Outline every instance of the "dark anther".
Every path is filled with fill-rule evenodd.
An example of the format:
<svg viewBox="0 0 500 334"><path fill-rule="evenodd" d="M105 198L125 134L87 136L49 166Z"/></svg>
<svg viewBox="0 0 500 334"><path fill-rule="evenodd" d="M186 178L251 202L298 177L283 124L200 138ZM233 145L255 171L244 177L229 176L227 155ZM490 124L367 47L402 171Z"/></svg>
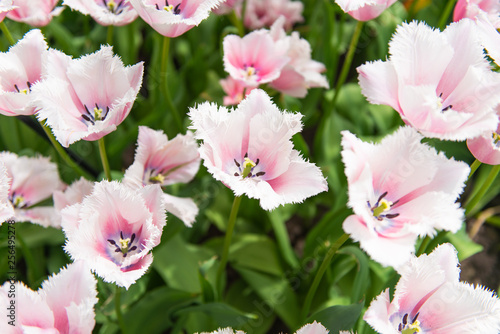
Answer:
<svg viewBox="0 0 500 334"><path fill-rule="evenodd" d="M123 252L123 257L126 257L127 255L126 251L124 254Z"/></svg>
<svg viewBox="0 0 500 334"><path fill-rule="evenodd" d="M131 236L130 244L132 244L134 240L136 235L135 234L134 232Z"/></svg>
<svg viewBox="0 0 500 334"><path fill-rule="evenodd" d="M133 251L137 249L137 246L134 246L130 248L129 250L130 251L128 252Z"/></svg>
<svg viewBox="0 0 500 334"><path fill-rule="evenodd" d="M258 165L260 160L258 158L255 163L255 167L256 166Z"/></svg>
<svg viewBox="0 0 500 334"><path fill-rule="evenodd" d="M443 92L441 92L439 96L441 98L443 94Z"/></svg>
<svg viewBox="0 0 500 334"><path fill-rule="evenodd" d="M412 321L412 324L415 323L415 322L417 319L419 315L419 311L415 316Z"/></svg>
<svg viewBox="0 0 500 334"><path fill-rule="evenodd" d="M264 172L260 171L262 172L258 172L257 171L256 176L261 176L265 174L265 172Z"/></svg>
<svg viewBox="0 0 500 334"><path fill-rule="evenodd" d="M120 231L120 236L122 240L124 239L122 231Z"/></svg>
<svg viewBox="0 0 500 334"><path fill-rule="evenodd" d="M116 242L114 240L108 239L107 241L112 245L116 245Z"/></svg>
<svg viewBox="0 0 500 334"><path fill-rule="evenodd" d="M116 247L115 252L121 252L121 251L120 247L119 249L117 245L117 249Z"/></svg>
<svg viewBox="0 0 500 334"><path fill-rule="evenodd" d="M31 84L28 80L27 83L27 85L30 92L31 90Z"/></svg>
<svg viewBox="0 0 500 334"><path fill-rule="evenodd" d="M236 172L235 171L234 176L238 176L240 175Z"/></svg>
<svg viewBox="0 0 500 334"><path fill-rule="evenodd" d="M443 112L448 110L452 108L454 106L450 105L442 109Z"/></svg>
<svg viewBox="0 0 500 334"><path fill-rule="evenodd" d="M408 316L407 312L403 317L402 320L402 324L405 325L407 324Z"/></svg>
<svg viewBox="0 0 500 334"><path fill-rule="evenodd" d="M160 10L159 6L157 5L159 4L155 4L156 9L159 10Z"/></svg>
<svg viewBox="0 0 500 334"><path fill-rule="evenodd" d="M84 105L84 107L87 113L92 116L89 111L86 105Z"/></svg>
<svg viewBox="0 0 500 334"><path fill-rule="evenodd" d="M234 161L237 167L238 167L239 169L240 165L236 160L235 158Z"/></svg>
<svg viewBox="0 0 500 334"><path fill-rule="evenodd" d="M398 331L401 332L402 332L403 328L402 324L400 323L398 326Z"/></svg>
<svg viewBox="0 0 500 334"><path fill-rule="evenodd" d="M86 121L90 122L94 125L95 123L90 117L84 114L82 114L82 118Z"/></svg>
<svg viewBox="0 0 500 334"><path fill-rule="evenodd" d="M377 201L377 206L378 204L388 193L387 191L385 192L381 195L380 196Z"/></svg>
<svg viewBox="0 0 500 334"><path fill-rule="evenodd" d="M385 217L390 219L395 218L399 216L399 213L394 213L396 214L386 214Z"/></svg>
<svg viewBox="0 0 500 334"><path fill-rule="evenodd" d="M19 88L18 88L17 84L14 84L14 86L18 93L19 92L20 92Z"/></svg>
<svg viewBox="0 0 500 334"><path fill-rule="evenodd" d="M244 156L244 158L248 158L248 154L247 152Z"/></svg>
<svg viewBox="0 0 500 334"><path fill-rule="evenodd" d="M252 177L252 173L250 171L247 176L248 177Z"/></svg>
<svg viewBox="0 0 500 334"><path fill-rule="evenodd" d="M96 109L100 109L97 103L95 103L95 105Z"/></svg>
<svg viewBox="0 0 500 334"><path fill-rule="evenodd" d="M180 3L176 5L174 9L174 14L178 15L179 13L180 15L180 10L179 6L180 8Z"/></svg>
<svg viewBox="0 0 500 334"><path fill-rule="evenodd" d="M106 0L102 0L103 3L106 8L107 6Z"/></svg>

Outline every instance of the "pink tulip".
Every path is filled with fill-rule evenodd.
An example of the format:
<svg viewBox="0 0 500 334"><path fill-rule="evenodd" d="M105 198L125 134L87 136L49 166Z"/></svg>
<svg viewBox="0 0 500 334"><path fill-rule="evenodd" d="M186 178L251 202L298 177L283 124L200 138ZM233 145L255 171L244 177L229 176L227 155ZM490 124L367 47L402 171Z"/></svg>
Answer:
<svg viewBox="0 0 500 334"><path fill-rule="evenodd" d="M363 318L376 331L383 334L414 333L444 334L467 333L496 334L500 331L500 301L494 293L480 286L473 287L467 283L459 281L460 268L454 247L450 244L444 244L439 246L429 255L424 254L418 257L412 256L407 263L398 270L401 277L395 288L394 297L391 302L388 289L381 293L370 305Z"/></svg>
<svg viewBox="0 0 500 334"><path fill-rule="evenodd" d="M492 71L488 62L484 55L474 23L470 20L462 20L449 26L442 32L431 28L422 23L413 22L399 26L389 46L390 58L386 61L375 61L358 67L359 80L363 93L371 103L389 105L399 113L404 122L419 130L424 136L448 140L464 140L478 136L487 131L495 131L499 122L495 109L500 100L500 74Z"/></svg>
<svg viewBox="0 0 500 334"><path fill-rule="evenodd" d="M342 156L348 183L349 207L353 208L354 214L346 218L343 224L344 232L351 234L352 239L360 242L360 246L376 261L385 266L397 267L409 259L414 249L417 238L424 235L434 236L436 229L456 232L462 225L464 217L463 211L456 201L462 191L470 169L467 164L448 158L420 141L424 138L411 127L403 127L393 134L387 136L378 144L365 143L346 130L342 132Z"/></svg>
<svg viewBox="0 0 500 334"><path fill-rule="evenodd" d="M98 275L108 282L116 282L116 284L127 288L143 275L151 264L153 259L151 252L152 248L159 244L163 228L166 223L165 211L161 196L162 192L159 185L152 185L137 189L132 189L115 181L111 182L103 181L95 184L92 193L84 198L81 202L67 207L61 211L62 219L62 227L66 235L67 240L65 250L73 260L82 260Z"/></svg>
<svg viewBox="0 0 500 334"><path fill-rule="evenodd" d="M0 113L7 116L30 115L36 113L36 108L32 104L32 98L31 89L34 84L40 80L45 72L45 59L48 47L43 35L38 29L32 29L19 42L10 48L8 52L0 53L0 85Z"/></svg>
<svg viewBox="0 0 500 334"><path fill-rule="evenodd" d="M131 4L145 22L151 26L155 30L163 36L172 37L176 37L185 33L185 32L198 25L209 16L211 10L215 8L225 0L129 0Z"/></svg>
<svg viewBox="0 0 500 334"><path fill-rule="evenodd" d="M246 86L253 87L270 82L278 78L282 69L290 59L286 56L287 48L287 42L280 40L275 42L266 30L259 30L246 35L242 38L235 35L229 35L224 38L223 45L224 58L223 56L225 70L236 80L242 81Z"/></svg>
<svg viewBox="0 0 500 334"><path fill-rule="evenodd" d="M464 18L476 19L480 14L484 14L493 25L496 28L500 28L500 2L496 0L458 0L455 6L453 17L453 21L458 21Z"/></svg>
<svg viewBox="0 0 500 334"><path fill-rule="evenodd" d="M121 26L129 24L139 16L130 4L128 0L64 0L63 4L86 15L90 15L98 24L105 26Z"/></svg>
<svg viewBox="0 0 500 334"><path fill-rule="evenodd" d="M32 157L19 156L10 152L0 152L0 161L5 167L7 175L11 182L8 192L9 205L15 212L14 219L19 222L28 221L39 224L43 226L51 226L58 227L55 211L53 207L43 206L34 206L48 198L57 190L61 189L65 186L59 178L56 164L50 162L48 158L42 157L30 158Z"/></svg>
<svg viewBox="0 0 500 334"><path fill-rule="evenodd" d="M380 15L380 14L397 1L398 0L334 0L340 6L342 10L350 15L355 19L361 21L368 21L374 19Z"/></svg>
<svg viewBox="0 0 500 334"><path fill-rule="evenodd" d="M39 109L37 116L39 120L45 120L52 130L57 140L65 147L81 139L89 141L97 140L116 129L129 113L141 86L143 73L143 62L130 66L124 66L119 57L113 55L112 48L108 46L102 46L100 50L92 54L84 56L79 59L73 59L59 51L51 49L48 54L47 75L45 79L33 87L34 103Z"/></svg>
<svg viewBox="0 0 500 334"><path fill-rule="evenodd" d="M18 7L12 5L13 1L14 0L0 0L0 21L1 23L9 11L13 10L14 9Z"/></svg>
<svg viewBox="0 0 500 334"><path fill-rule="evenodd" d="M189 131L184 135L179 134L173 139L169 141L166 135L161 131L156 131L140 125L139 129L138 144L135 156L134 163L126 170L123 183L132 187L139 188L152 184L158 184L161 186L166 186L178 183L186 183L191 181L198 171L201 160L198 151L198 146L193 136L193 133ZM162 194L166 210L179 218L188 226L192 225L198 212L198 207L191 198L180 198L166 194Z"/></svg>
<svg viewBox="0 0 500 334"><path fill-rule="evenodd" d="M259 199L261 207L266 210L271 210L281 205L301 202L305 199L327 190L327 183L318 167L304 160L294 148L290 138L302 128L301 120L302 115L280 111L265 92L256 88L231 113L227 108L208 103L201 104L196 108L191 108L189 114L192 124L191 129L196 130L195 138L203 140L200 149L200 154L208 170L214 177L232 190L236 196L246 195L251 198Z"/></svg>
<svg viewBox="0 0 500 334"><path fill-rule="evenodd" d="M219 81L222 88L227 95L223 97L223 104L227 106L228 105L236 105L240 103L255 87L248 87L241 81L233 79L230 75L228 77Z"/></svg>
<svg viewBox="0 0 500 334"><path fill-rule="evenodd" d="M301 1L279 0L247 0L244 24L249 29L253 30L265 27L270 27L280 16L284 17L284 26L286 30L290 30L294 24L305 21L302 15L304 5ZM240 3L236 10L241 16L242 4Z"/></svg>
<svg viewBox="0 0 500 334"><path fill-rule="evenodd" d="M297 330L295 334L328 334L329 332L322 324L315 321L313 323L307 324L302 327L298 330Z"/></svg>
<svg viewBox="0 0 500 334"><path fill-rule="evenodd" d="M0 224L14 217L15 215L14 207L10 201L9 196L12 180L9 176L6 168L2 161L0 164Z"/></svg>
<svg viewBox="0 0 500 334"><path fill-rule="evenodd" d="M65 7L55 7L60 0L13 0L13 6L19 7L7 13L7 17L12 20L30 25L36 27L43 27L49 24L53 17L59 15Z"/></svg>
<svg viewBox="0 0 500 334"><path fill-rule="evenodd" d="M497 132L489 132L485 133L478 137L467 140L467 146L474 157L481 162L486 164L495 165L500 165L500 123L496 131Z"/></svg>
<svg viewBox="0 0 500 334"><path fill-rule="evenodd" d="M63 334L91 334L95 324L95 318L94 305L98 302L96 289L97 281L86 266L81 262L75 262L61 269L59 273L52 276L42 283L42 287L36 292L30 289L21 282L6 281L0 289L0 304L4 321L0 321L0 332L5 334L38 333ZM15 314L14 327L7 322L10 321L8 307L12 307L12 301L14 301ZM11 297L14 290L15 298Z"/></svg>

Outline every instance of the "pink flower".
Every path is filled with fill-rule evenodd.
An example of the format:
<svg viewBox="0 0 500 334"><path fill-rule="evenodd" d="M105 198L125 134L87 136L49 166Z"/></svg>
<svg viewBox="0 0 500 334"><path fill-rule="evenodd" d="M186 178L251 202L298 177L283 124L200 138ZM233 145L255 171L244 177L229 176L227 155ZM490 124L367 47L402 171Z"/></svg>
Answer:
<svg viewBox="0 0 500 334"><path fill-rule="evenodd" d="M19 156L10 152L0 152L0 162L5 166L7 177L12 181L8 192L9 206L15 211L15 215L14 219L19 222L28 221L39 224L43 226L58 226L54 208L46 206L33 206L52 196L55 191L65 186L59 178L56 164L50 162L48 158L42 157L30 158L32 157Z"/></svg>
<svg viewBox="0 0 500 334"><path fill-rule="evenodd" d="M129 0L131 5L135 8L141 18L155 30L162 35L169 37L176 37L197 26L208 17L212 9L225 1L223 0Z"/></svg>
<svg viewBox="0 0 500 334"><path fill-rule="evenodd" d="M232 328L228 327L226 328L219 328L218 330L211 332L203 332L199 334L245 334L245 332L238 330L234 331Z"/></svg>
<svg viewBox="0 0 500 334"><path fill-rule="evenodd" d="M500 123L496 131L497 132L489 132L485 133L478 137L467 140L467 146L474 157L481 162L486 164L495 165L500 165Z"/></svg>
<svg viewBox="0 0 500 334"><path fill-rule="evenodd" d="M265 27L269 27L282 15L285 19L284 26L286 30L290 30L295 23L303 22L304 18L302 17L303 7L303 3L299 1L281 0L247 0L244 24L249 29L253 30ZM237 7L237 11L241 17L242 4L240 2Z"/></svg>
<svg viewBox="0 0 500 334"><path fill-rule="evenodd" d="M228 77L219 81L223 89L227 96L224 96L223 101L223 105L236 105L240 103L243 99L245 97L255 88L253 87L247 87L242 81L233 79L230 75Z"/></svg>
<svg viewBox="0 0 500 334"><path fill-rule="evenodd" d="M49 24L53 17L59 15L65 7L55 7L60 0L13 0L13 5L19 7L6 14L8 18L15 21L24 23L36 27L43 27Z"/></svg>
<svg viewBox="0 0 500 334"><path fill-rule="evenodd" d="M81 139L89 141L97 140L116 129L129 113L142 83L143 63L125 67L119 58L113 55L112 48L108 46L102 46L100 50L92 54L84 56L79 59L73 59L59 51L51 49L48 54L47 75L45 79L32 88L34 103L39 109L37 116L39 120L46 120L58 141L65 147Z"/></svg>
<svg viewBox="0 0 500 334"><path fill-rule="evenodd" d="M321 73L326 71L324 64L311 59L312 50L308 41L301 38L298 32L292 32L291 36L287 36L283 26L285 22L284 18L280 17L272 26L270 32L271 36L276 40L281 40L287 43L287 55L290 60L281 71L280 76L271 82L270 86L279 91L288 95L301 98L305 97L309 88L318 87L329 88L328 80Z"/></svg>
<svg viewBox="0 0 500 334"><path fill-rule="evenodd" d="M198 171L201 160L198 151L198 146L193 136L193 133L189 131L184 135L179 134L173 139L169 141L166 135L161 131L156 131L144 126L139 127L138 145L135 156L134 163L126 170L123 183L136 188L140 188L147 185L154 184L158 184L161 186L166 186L178 183L186 183L191 181ZM175 197L167 194L163 194L163 200L167 211L172 213L184 222L187 226L191 226L198 212L197 206L192 199Z"/></svg>
<svg viewBox="0 0 500 334"><path fill-rule="evenodd" d="M241 3L242 0L226 0L226 1L222 3L217 7L212 10L214 14L219 15L224 15L229 13L234 10L236 5Z"/></svg>
<svg viewBox="0 0 500 334"><path fill-rule="evenodd" d="M458 0L455 6L453 17L453 21L458 21L464 18L476 19L480 14L486 15L495 28L500 28L500 2L496 0Z"/></svg>
<svg viewBox="0 0 500 334"><path fill-rule="evenodd" d="M390 58L386 61L376 61L358 67L360 85L363 93L371 103L389 105L399 112L404 122L418 129L424 136L450 140L463 140L475 137L487 131L495 131L498 123L495 107L500 101L500 74L492 71L483 53L483 48L477 38L478 33L473 22L468 19L450 25L442 32L431 28L422 23L413 22L399 26L389 46Z"/></svg>
<svg viewBox="0 0 500 334"><path fill-rule="evenodd" d="M215 178L234 191L236 196L246 195L251 198L259 199L261 207L267 211L288 203L296 203L327 190L327 183L318 167L304 160L294 148L290 138L302 128L301 120L302 115L282 112L273 104L269 96L263 90L255 89L231 112L226 108L205 102L196 108L191 108L189 114L192 124L191 128L196 130L195 138L203 140L200 149L200 154L208 170Z"/></svg>
<svg viewBox="0 0 500 334"><path fill-rule="evenodd" d="M450 244L444 244L439 246L429 255L424 254L418 257L413 256L399 271L401 277L395 289L394 297L391 303L388 289L381 293L370 305L364 316L364 320L377 332L386 334L411 333L421 333L444 334L467 333L496 334L500 331L500 301L494 293L480 286L473 286L459 281L460 268L454 247Z"/></svg>
<svg viewBox="0 0 500 334"><path fill-rule="evenodd" d="M295 334L328 334L329 332L322 324L315 321L313 323L307 324L302 327L298 330L297 330Z"/></svg>
<svg viewBox="0 0 500 334"><path fill-rule="evenodd" d="M278 78L282 69L290 59L286 56L287 48L286 41L274 41L266 30L259 30L246 35L242 38L235 35L229 35L224 38L223 45L224 58L223 58L225 71L228 72L233 79L242 81L246 86L255 87L261 84L270 82Z"/></svg>
<svg viewBox="0 0 500 334"><path fill-rule="evenodd" d="M0 160L0 224L14 217L15 214L13 205L10 201L9 196L11 185L12 180L9 176L6 168L4 164Z"/></svg>
<svg viewBox="0 0 500 334"><path fill-rule="evenodd" d="M2 22L8 12L18 7L12 5L13 0L0 0L0 22Z"/></svg>
<svg viewBox="0 0 500 334"><path fill-rule="evenodd" d="M0 322L0 332L13 334L30 333L91 334L95 324L95 315L93 307L98 302L96 286L97 281L86 266L81 262L75 262L61 269L59 273L52 276L42 283L42 287L36 292L30 289L20 282L6 281L0 290L0 303L4 321ZM8 308L13 306L11 301L15 301L15 320L9 317L10 313ZM7 321L14 321L15 327L11 325ZM15 298L12 298L12 291L15 291Z"/></svg>
<svg viewBox="0 0 500 334"><path fill-rule="evenodd" d="M31 105L31 87L40 80L45 71L45 59L48 47L43 35L38 29L32 29L25 36L5 53L0 53L0 83L0 114L8 116L31 115L36 112L35 107Z"/></svg>
<svg viewBox="0 0 500 334"><path fill-rule="evenodd" d="M74 182L63 191L59 190L54 191L53 196L54 206L56 210L60 212L62 210L66 207L74 204L79 203L87 196L91 194L93 189L94 183L85 179L86 178L81 177L80 179Z"/></svg>
<svg viewBox="0 0 500 334"><path fill-rule="evenodd" d="M64 0L63 4L86 15L90 15L95 21L101 25L106 26L112 25L115 26L121 26L129 24L136 19L138 15L137 13L130 4L128 0Z"/></svg>
<svg viewBox="0 0 500 334"><path fill-rule="evenodd" d="M397 1L398 0L334 0L340 6L342 10L350 15L355 19L361 21L368 21L374 19L380 15L380 14Z"/></svg>
<svg viewBox="0 0 500 334"><path fill-rule="evenodd" d="M67 238L65 250L73 260L82 260L98 275L108 282L115 282L120 286L128 287L144 274L152 262L152 255L150 251L160 242L162 229L166 223L165 211L161 197L162 193L159 185L153 185L138 189L132 189L115 181L111 182L103 181L95 184L92 194L85 197L82 202L69 206L62 210L62 226Z"/></svg>
<svg viewBox="0 0 500 334"><path fill-rule="evenodd" d="M424 138L410 127L403 127L393 134L385 137L379 144L364 143L348 131L342 131L342 156L348 183L349 206L353 209L354 215L347 217L343 224L344 232L351 234L352 239L360 242L360 246L375 260L383 265L396 267L408 260L414 250L414 246L418 236L434 235L436 229L455 232L461 227L464 218L463 211L456 202L463 188L469 172L469 165L448 158L420 141Z"/></svg>

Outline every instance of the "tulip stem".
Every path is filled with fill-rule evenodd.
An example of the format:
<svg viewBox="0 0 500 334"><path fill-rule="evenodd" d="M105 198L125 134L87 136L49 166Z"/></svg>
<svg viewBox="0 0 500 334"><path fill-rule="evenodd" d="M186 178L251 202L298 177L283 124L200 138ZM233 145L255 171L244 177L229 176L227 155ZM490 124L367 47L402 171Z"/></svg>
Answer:
<svg viewBox="0 0 500 334"><path fill-rule="evenodd" d="M118 325L120 329L122 334L126 334L126 327L124 323L123 316L121 310L121 288L117 285L116 284L115 297L115 309Z"/></svg>
<svg viewBox="0 0 500 334"><path fill-rule="evenodd" d="M170 38L164 35L163 40L162 50L161 69L161 78L162 88L165 95L166 100L168 107L172 113L174 118L175 123L179 132L181 132L183 127L182 125L182 121L178 112L178 111L173 103L168 85L167 79L168 63L170 44Z"/></svg>
<svg viewBox="0 0 500 334"><path fill-rule="evenodd" d="M445 28L447 21L454 7L457 0L449 0L446 5L445 9L443 11L438 24L438 27L442 30Z"/></svg>
<svg viewBox="0 0 500 334"><path fill-rule="evenodd" d="M422 241L419 247L419 248L416 253L416 256L419 256L424 253L431 240L431 238L427 235Z"/></svg>
<svg viewBox="0 0 500 334"><path fill-rule="evenodd" d="M237 215L242 198L242 196L235 196L232 206L228 223L225 236L223 250L220 262L217 273L217 277L216 282L218 287L219 295L219 300L222 295L223 286L222 281L222 277L226 267L228 261L229 249L236 220Z"/></svg>
<svg viewBox="0 0 500 334"><path fill-rule="evenodd" d="M103 137L98 140L99 148L99 150L105 176L107 180L111 181L112 177L111 176L110 168L106 152L105 146L104 137Z"/></svg>
<svg viewBox="0 0 500 334"><path fill-rule="evenodd" d="M76 172L80 175L88 179L92 179L93 178L82 169L80 167L74 160L70 158L68 154L61 145L55 138L51 131L46 125L41 122L40 121L41 126L52 145L61 158Z"/></svg>
<svg viewBox="0 0 500 334"><path fill-rule="evenodd" d="M2 22L4 21L0 22L0 28L4 34L9 43L12 45L16 44L16 42L12 36L8 28L4 22Z"/></svg>
<svg viewBox="0 0 500 334"><path fill-rule="evenodd" d="M113 39L114 27L113 25L109 25L107 29L107 43L108 45L113 46Z"/></svg>
<svg viewBox="0 0 500 334"><path fill-rule="evenodd" d="M327 252L320 267L317 272L307 294L304 302L302 311L301 316L302 321L305 322L309 313L310 308L315 294L321 280L324 274L329 266L331 261L333 257L341 246L349 239L349 234L344 233L341 237L336 240L330 247Z"/></svg>
<svg viewBox="0 0 500 334"><path fill-rule="evenodd" d="M485 181L480 186L479 190L474 197L468 199L465 205L465 210L466 214L472 214L475 207L483 197L489 189L495 180L498 175L500 171L500 165L494 165L491 170Z"/></svg>
<svg viewBox="0 0 500 334"><path fill-rule="evenodd" d="M470 179L481 164L481 163L477 158L470 167L470 172L468 178L468 182Z"/></svg>
<svg viewBox="0 0 500 334"><path fill-rule="evenodd" d="M245 35L245 29L243 23L243 17L242 19L238 18L237 14L236 14L235 10L231 10L233 11L229 14L229 18L233 25L237 28L239 36L242 37Z"/></svg>

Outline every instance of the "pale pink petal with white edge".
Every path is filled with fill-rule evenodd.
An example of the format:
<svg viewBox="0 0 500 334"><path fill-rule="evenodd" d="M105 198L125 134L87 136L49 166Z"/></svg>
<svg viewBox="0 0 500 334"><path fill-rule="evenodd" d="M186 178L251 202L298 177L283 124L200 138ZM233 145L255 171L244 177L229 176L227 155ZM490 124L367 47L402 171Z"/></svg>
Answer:
<svg viewBox="0 0 500 334"><path fill-rule="evenodd" d="M135 20L138 16L138 14L130 4L128 0L83 0L64 0L63 4L69 7L73 10L77 10L85 15L89 15L99 24L105 26L123 26L128 24Z"/></svg>
<svg viewBox="0 0 500 334"><path fill-rule="evenodd" d="M298 330L297 330L295 334L328 334L329 332L322 324L315 321L313 323L307 324L302 327Z"/></svg>
<svg viewBox="0 0 500 334"><path fill-rule="evenodd" d="M12 5L13 1L14 0L0 0L0 22L2 22L8 12L16 8L17 7Z"/></svg>
<svg viewBox="0 0 500 334"><path fill-rule="evenodd" d="M95 183L88 180L83 177L82 176L79 180L75 181L70 185L63 191L57 189L53 194L53 198L54 206L57 211L61 211L63 209L67 206L79 203L87 196L91 194L94 184Z"/></svg>
<svg viewBox="0 0 500 334"><path fill-rule="evenodd" d="M362 21L368 21L374 19L380 15L385 10L398 0L334 0L340 6L342 10L350 15L357 20Z"/></svg>
<svg viewBox="0 0 500 334"><path fill-rule="evenodd" d="M162 196L166 211L174 215L182 221L187 227L191 227L195 221L197 215L199 211L198 207L194 201L190 198L183 198L171 195L164 193Z"/></svg>
<svg viewBox="0 0 500 334"><path fill-rule="evenodd" d="M19 7L7 13L7 17L12 20L30 25L36 27L43 27L49 24L53 17L59 15L65 7L55 7L60 0L13 0L13 5Z"/></svg>
<svg viewBox="0 0 500 334"><path fill-rule="evenodd" d="M12 204L9 199L9 196L11 184L11 179L8 174L6 168L2 162L0 162L0 224L7 221L9 219L13 218L15 214Z"/></svg>

